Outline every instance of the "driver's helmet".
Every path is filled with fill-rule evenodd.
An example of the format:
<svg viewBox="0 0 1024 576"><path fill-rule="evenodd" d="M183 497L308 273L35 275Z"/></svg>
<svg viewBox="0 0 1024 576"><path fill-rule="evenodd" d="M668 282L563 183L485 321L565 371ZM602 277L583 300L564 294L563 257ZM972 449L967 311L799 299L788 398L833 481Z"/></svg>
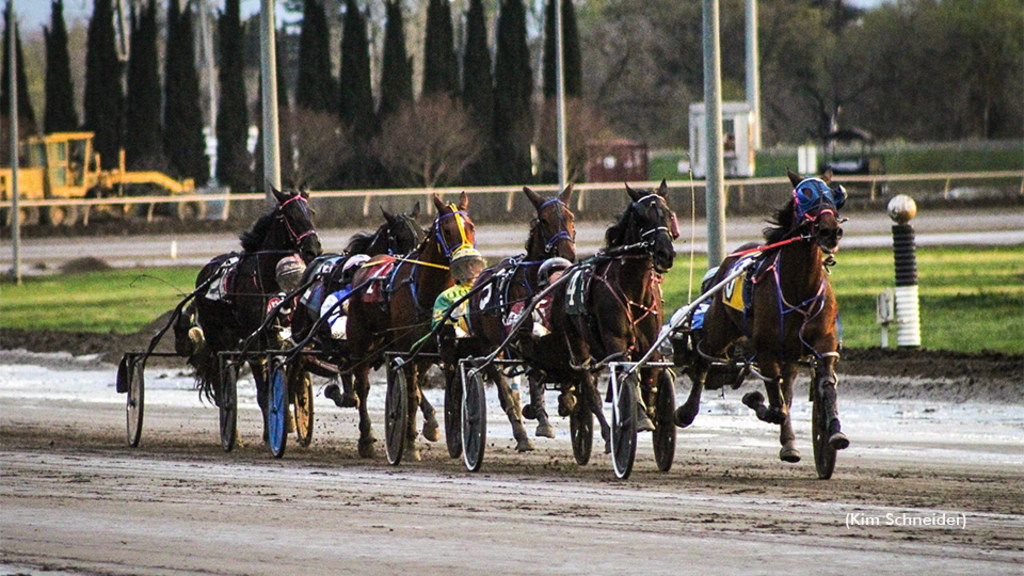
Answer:
<svg viewBox="0 0 1024 576"><path fill-rule="evenodd" d="M556 271L563 270L571 266L571 262L565 258L557 257L547 259L544 263L542 263L538 271L538 283L540 286L544 286L548 284L551 274Z"/></svg>
<svg viewBox="0 0 1024 576"><path fill-rule="evenodd" d="M451 275L457 284L465 284L472 283L484 268L486 268L486 262L479 251L474 248L466 247L457 250L452 254L450 268Z"/></svg>
<svg viewBox="0 0 1024 576"><path fill-rule="evenodd" d="M275 276L279 287L284 291L289 293L295 290L301 284L301 280L306 268L306 265L299 255L291 255L283 258L278 262L275 268Z"/></svg>
<svg viewBox="0 0 1024 576"><path fill-rule="evenodd" d="M347 284L351 283L356 273L362 265L370 261L371 259L370 255L360 254L356 254L347 258L342 265L340 279L343 284Z"/></svg>

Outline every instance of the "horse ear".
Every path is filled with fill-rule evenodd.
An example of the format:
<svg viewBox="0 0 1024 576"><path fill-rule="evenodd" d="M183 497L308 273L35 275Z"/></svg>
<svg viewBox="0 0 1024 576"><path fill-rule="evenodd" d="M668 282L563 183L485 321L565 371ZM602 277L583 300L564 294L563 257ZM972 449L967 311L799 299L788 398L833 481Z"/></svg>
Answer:
<svg viewBox="0 0 1024 576"><path fill-rule="evenodd" d="M523 191L527 197L535 207L535 208L539 209L545 200L528 187L524 186Z"/></svg>
<svg viewBox="0 0 1024 576"><path fill-rule="evenodd" d="M644 196L642 193L633 189L626 182L625 184L626 190L633 201L637 201Z"/></svg>
<svg viewBox="0 0 1024 576"><path fill-rule="evenodd" d="M460 211L464 211L468 208L469 198L468 194L464 190L460 196L458 207Z"/></svg>
<svg viewBox="0 0 1024 576"><path fill-rule="evenodd" d="M380 208L385 220L389 223L393 222L394 216L387 211L382 205Z"/></svg>
<svg viewBox="0 0 1024 576"><path fill-rule="evenodd" d="M439 214L443 212L446 206L439 196L435 192L432 197L435 208Z"/></svg>
<svg viewBox="0 0 1024 576"><path fill-rule="evenodd" d="M788 176L794 188L804 179L800 175L794 172L790 169L787 169Z"/></svg>
<svg viewBox="0 0 1024 576"><path fill-rule="evenodd" d="M663 198L667 198L667 191L668 193L667 183L665 179L663 179L657 192L657 194Z"/></svg>
<svg viewBox="0 0 1024 576"><path fill-rule="evenodd" d="M833 173L831 167L824 172L822 180L831 188Z"/></svg>
<svg viewBox="0 0 1024 576"><path fill-rule="evenodd" d="M568 205L570 201L574 188L574 183L569 183L565 189L559 194L558 199L564 204Z"/></svg>
<svg viewBox="0 0 1024 576"><path fill-rule="evenodd" d="M278 204L282 204L288 200L288 196L281 191L277 189L271 184L268 181L268 186L277 200Z"/></svg>
<svg viewBox="0 0 1024 576"><path fill-rule="evenodd" d="M309 189L307 184L304 180L299 188L299 193L303 199L309 200Z"/></svg>
<svg viewBox="0 0 1024 576"><path fill-rule="evenodd" d="M417 219L420 213L420 203L421 202L417 201L414 206L413 210L409 213L409 215L413 220Z"/></svg>

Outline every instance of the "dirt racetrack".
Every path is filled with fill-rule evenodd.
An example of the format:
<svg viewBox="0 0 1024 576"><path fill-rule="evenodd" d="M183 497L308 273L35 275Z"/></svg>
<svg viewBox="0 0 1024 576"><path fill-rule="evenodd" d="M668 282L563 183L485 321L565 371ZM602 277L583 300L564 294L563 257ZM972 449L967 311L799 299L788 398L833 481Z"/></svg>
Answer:
<svg viewBox="0 0 1024 576"><path fill-rule="evenodd" d="M835 573L1020 574L1024 569L1024 423L1022 357L1005 355L965 356L919 351L851 351L844 360L840 404L853 445L841 454L834 479L816 480L809 439L809 411L799 395L793 410L803 461L794 466L778 461L777 430L759 422L738 402L744 390L705 394L705 409L691 428L678 433L675 465L667 474L656 470L648 435L642 435L631 479L617 482L598 439L589 466L574 463L566 421L555 418L557 439L537 439L534 453L516 454L507 423L494 405L489 407L488 447L482 472L471 474L439 444L422 443L424 460L389 468L381 455L370 462L357 458L355 411L337 409L318 395L315 439L307 450L291 443L283 460L273 460L260 442L259 412L251 408L239 414L243 447L225 454L217 444L217 409L200 403L192 391L172 390L163 383L183 378L175 368L148 370L146 416L142 447L125 446L123 397L112 390L113 366L97 355L114 345L109 337L63 336L1 332L2 348L24 348L41 352L74 349L80 356L1 352L0 427L0 574L46 574L44 568L71 574L580 574ZM95 380L97 390L84 397L38 390L23 370L42 371L40 388ZM371 397L377 434L383 436L380 402Z"/></svg>

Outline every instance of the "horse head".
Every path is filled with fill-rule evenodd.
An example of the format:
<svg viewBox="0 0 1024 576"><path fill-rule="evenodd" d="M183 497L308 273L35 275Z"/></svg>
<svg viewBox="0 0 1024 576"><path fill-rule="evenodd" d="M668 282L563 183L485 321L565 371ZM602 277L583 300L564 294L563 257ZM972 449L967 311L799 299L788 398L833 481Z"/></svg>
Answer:
<svg viewBox="0 0 1024 576"><path fill-rule="evenodd" d="M631 236L624 239L629 242L639 242L644 246L651 257L655 270L659 273L664 273L672 268L675 255L673 240L679 237L678 225L675 214L667 205L667 183L663 180L658 190L635 190L626 185L626 189L632 200L624 216L626 222L619 221L621 225L632 221L632 226L625 226L621 233ZM609 230L609 241L614 228Z"/></svg>
<svg viewBox="0 0 1024 576"><path fill-rule="evenodd" d="M788 174L794 188L791 202L792 220L792 227L797 229L805 227L811 228L808 233L825 254L833 254L838 248L839 241L844 236L838 211L845 204L846 192L842 185L832 186L830 173L823 178L812 177L804 178L790 170Z"/></svg>
<svg viewBox="0 0 1024 576"><path fill-rule="evenodd" d="M386 251L391 254L405 254L413 250L425 236L423 228L418 224L417 219L420 213L420 204L417 200L412 211L408 213L400 213L393 215L382 208L381 209L386 222L378 232L386 235Z"/></svg>
<svg viewBox="0 0 1024 576"><path fill-rule="evenodd" d="M545 259L553 257L561 257L571 262L576 260L574 216L568 206L574 186L570 183L556 198L545 199L526 186L522 189L537 211L536 217L531 223L530 233L526 246L528 257L532 259Z"/></svg>
<svg viewBox="0 0 1024 576"><path fill-rule="evenodd" d="M437 213L433 227L427 240L436 240L439 251L450 261L454 253L460 249L475 247L475 226L467 214L468 202L468 196L466 192L462 192L458 203L446 204L435 194L433 200Z"/></svg>
<svg viewBox="0 0 1024 576"><path fill-rule="evenodd" d="M304 186L298 191L283 192L271 187L278 204L274 211L274 217L283 227L286 232L288 247L297 250L302 258L307 263L322 254L322 247L316 231L312 221L311 211L308 205L308 192Z"/></svg>

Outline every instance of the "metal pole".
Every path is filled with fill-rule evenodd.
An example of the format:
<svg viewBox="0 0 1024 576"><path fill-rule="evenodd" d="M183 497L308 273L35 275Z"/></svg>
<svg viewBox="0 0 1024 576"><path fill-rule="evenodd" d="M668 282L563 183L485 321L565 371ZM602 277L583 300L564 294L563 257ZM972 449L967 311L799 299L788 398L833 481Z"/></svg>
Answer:
<svg viewBox="0 0 1024 576"><path fill-rule="evenodd" d="M266 183L277 189L281 189L277 87L276 58L275 0L261 0L261 51L262 97L264 173ZM273 207L276 201L268 188L265 192L268 206Z"/></svg>
<svg viewBox="0 0 1024 576"><path fill-rule="evenodd" d="M708 255L709 267L718 266L725 257L725 227L724 168L722 141L721 85L720 62L719 17L719 0L703 0L704 83L706 119L706 130L708 135L707 156L706 204L708 235Z"/></svg>
<svg viewBox="0 0 1024 576"><path fill-rule="evenodd" d="M759 85L759 57L758 34L758 13L757 0L746 0L746 100L754 114L754 149L759 150L762 144L761 135L761 119Z"/></svg>
<svg viewBox="0 0 1024 576"><path fill-rule="evenodd" d="M10 25L8 50L10 108L9 112L10 126L11 169L12 229L13 270L16 285L22 285L20 238L20 219L18 177L18 112L17 84L16 19L15 0L9 0Z"/></svg>
<svg viewBox="0 0 1024 576"><path fill-rule="evenodd" d="M556 67L557 87L556 92L557 114L558 177L559 191L564 190L567 185L568 176L567 170L566 135L565 106L563 24L563 10L562 0L553 0L555 4L556 20Z"/></svg>
<svg viewBox="0 0 1024 576"><path fill-rule="evenodd" d="M217 98L216 100L215 67L213 45L213 35L210 25L209 12L211 8L207 0L203 0L200 4L200 12L203 48L207 71L207 82L209 101L209 133L211 138L216 139ZM211 150L211 159L210 172L212 185L217 186L216 165L216 146Z"/></svg>

